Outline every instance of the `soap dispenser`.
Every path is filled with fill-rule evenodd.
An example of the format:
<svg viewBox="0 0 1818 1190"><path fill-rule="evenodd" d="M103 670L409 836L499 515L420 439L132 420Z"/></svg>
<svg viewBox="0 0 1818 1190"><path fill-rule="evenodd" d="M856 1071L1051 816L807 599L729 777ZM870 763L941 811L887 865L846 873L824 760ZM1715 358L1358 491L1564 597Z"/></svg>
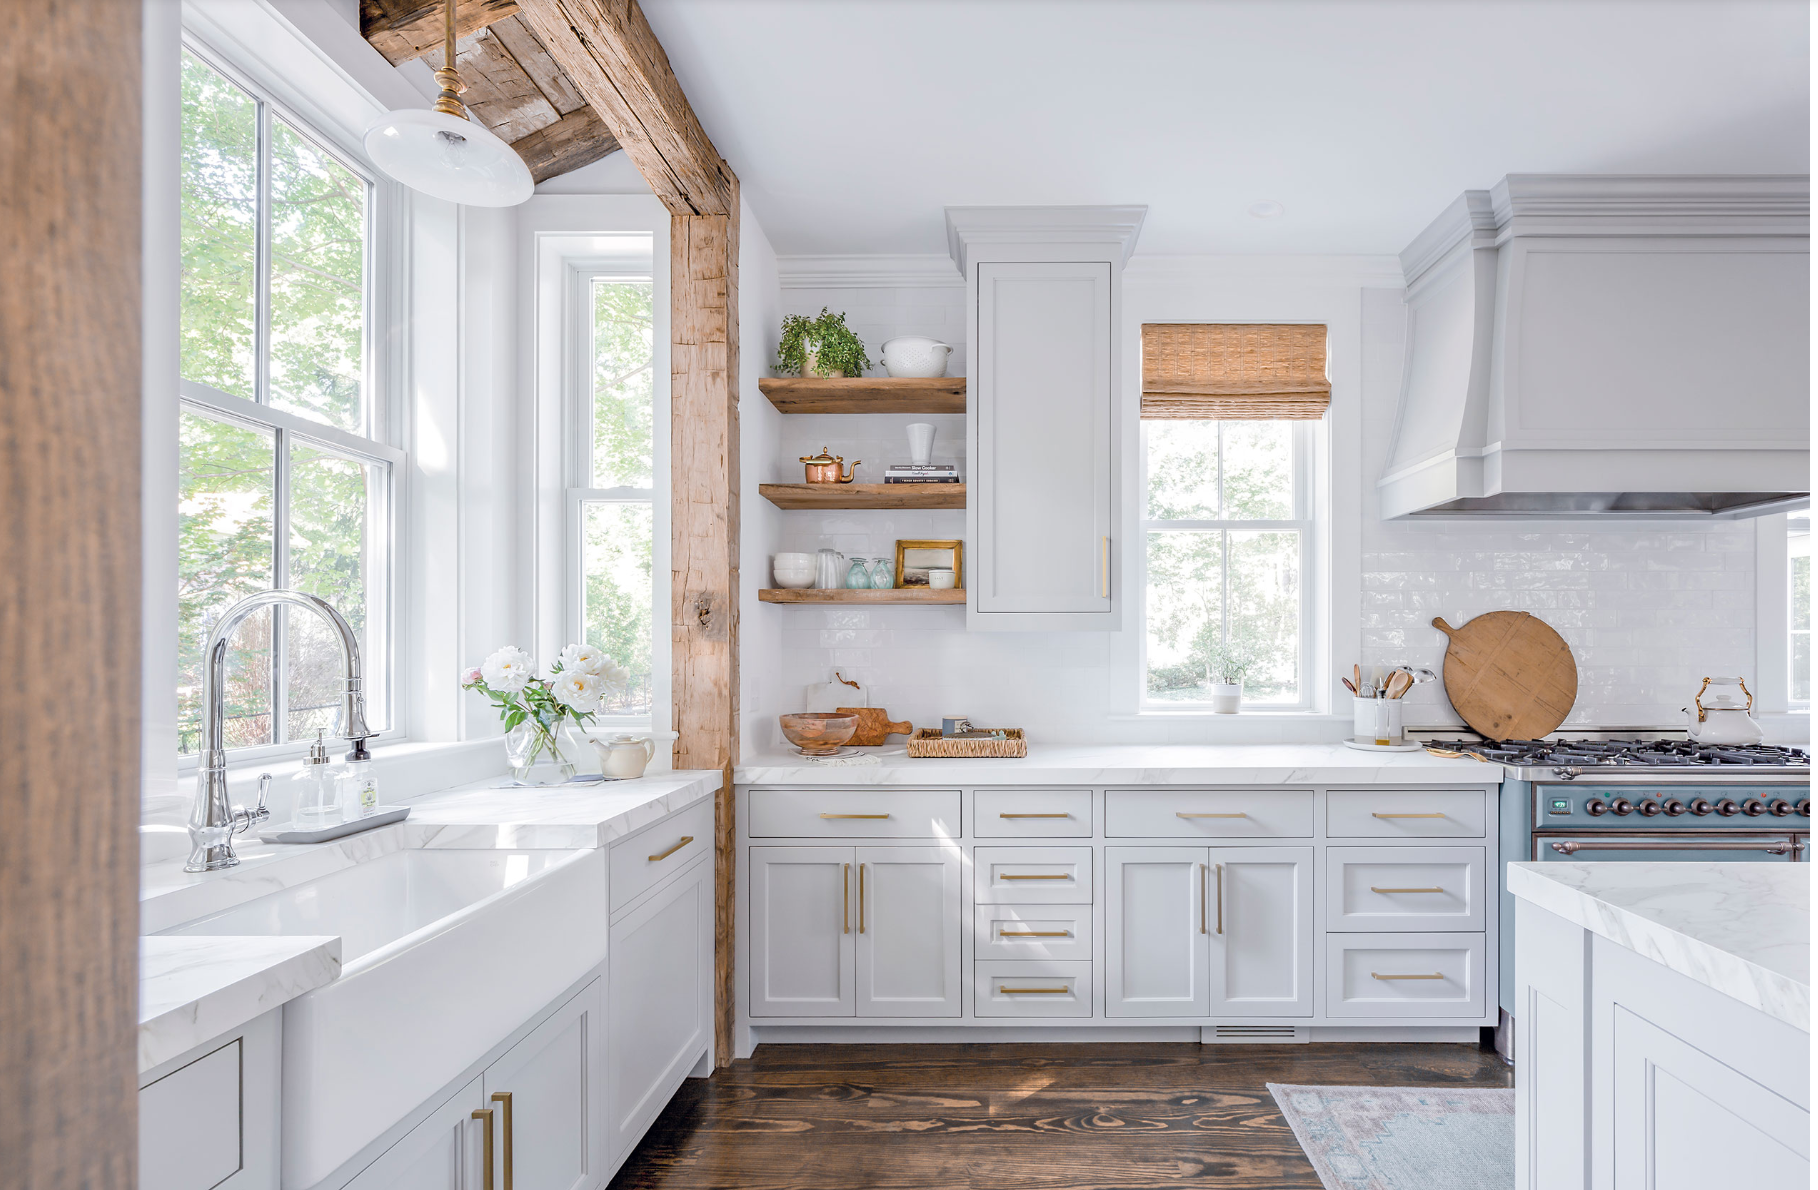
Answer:
<svg viewBox="0 0 1818 1190"><path fill-rule="evenodd" d="M367 817L376 812L378 804L376 780L371 758L363 738L353 741L353 748L346 756L340 779L340 797L345 817Z"/></svg>
<svg viewBox="0 0 1818 1190"><path fill-rule="evenodd" d="M300 828L314 829L337 824L342 820L337 789L339 775L331 767L327 747L319 730L317 740L311 744L308 755L299 771L291 777L293 817Z"/></svg>

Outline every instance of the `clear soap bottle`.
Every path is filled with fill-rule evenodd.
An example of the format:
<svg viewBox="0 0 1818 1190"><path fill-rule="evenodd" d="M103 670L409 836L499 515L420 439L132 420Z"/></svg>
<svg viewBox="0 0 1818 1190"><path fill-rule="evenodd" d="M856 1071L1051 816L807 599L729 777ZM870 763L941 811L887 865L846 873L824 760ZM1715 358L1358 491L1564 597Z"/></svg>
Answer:
<svg viewBox="0 0 1818 1190"><path fill-rule="evenodd" d="M319 731L301 768L290 779L293 792L293 816L299 827L306 829L318 828L336 824L342 820L338 795L338 774L331 765L329 753Z"/></svg>
<svg viewBox="0 0 1818 1190"><path fill-rule="evenodd" d="M347 754L340 775L340 799L346 817L367 817L376 812L378 804L376 778L370 754L366 749L364 739L354 740L353 749Z"/></svg>

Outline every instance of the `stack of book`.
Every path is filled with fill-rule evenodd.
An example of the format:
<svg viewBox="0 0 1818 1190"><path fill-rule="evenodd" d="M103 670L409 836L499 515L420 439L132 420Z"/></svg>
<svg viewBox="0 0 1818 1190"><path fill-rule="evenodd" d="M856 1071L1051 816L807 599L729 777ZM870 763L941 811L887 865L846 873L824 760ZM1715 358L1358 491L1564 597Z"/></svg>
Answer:
<svg viewBox="0 0 1818 1190"><path fill-rule="evenodd" d="M909 483L916 484L939 483L957 484L961 482L957 464L948 463L920 465L908 463L900 463L887 465L884 480L885 484Z"/></svg>

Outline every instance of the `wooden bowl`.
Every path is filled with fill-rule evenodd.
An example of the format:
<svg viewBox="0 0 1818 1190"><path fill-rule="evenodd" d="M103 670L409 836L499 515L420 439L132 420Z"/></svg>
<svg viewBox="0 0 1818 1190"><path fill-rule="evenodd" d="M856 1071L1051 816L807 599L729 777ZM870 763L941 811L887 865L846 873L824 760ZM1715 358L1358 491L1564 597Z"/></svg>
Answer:
<svg viewBox="0 0 1818 1190"><path fill-rule="evenodd" d="M803 752L812 755L826 755L834 753L856 733L859 717L851 714L809 712L780 715L779 720L785 738Z"/></svg>

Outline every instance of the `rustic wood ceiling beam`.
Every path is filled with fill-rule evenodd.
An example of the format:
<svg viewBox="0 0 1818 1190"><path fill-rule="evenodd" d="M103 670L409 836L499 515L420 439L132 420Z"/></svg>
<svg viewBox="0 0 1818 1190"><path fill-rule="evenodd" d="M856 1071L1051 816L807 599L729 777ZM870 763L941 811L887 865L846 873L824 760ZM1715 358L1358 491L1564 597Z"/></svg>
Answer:
<svg viewBox="0 0 1818 1190"><path fill-rule="evenodd" d="M512 143L512 147L525 162L536 183L564 174L605 157L620 147L592 108L583 106L563 118Z"/></svg>
<svg viewBox="0 0 1818 1190"><path fill-rule="evenodd" d="M520 16L597 113L673 216L736 214L736 178L712 145L674 75L666 56L635 0L520 0Z"/></svg>
<svg viewBox="0 0 1818 1190"><path fill-rule="evenodd" d="M360 0L361 34L396 67L441 48L444 38L444 0ZM463 39L517 12L518 0L461 0L457 5L457 40Z"/></svg>

